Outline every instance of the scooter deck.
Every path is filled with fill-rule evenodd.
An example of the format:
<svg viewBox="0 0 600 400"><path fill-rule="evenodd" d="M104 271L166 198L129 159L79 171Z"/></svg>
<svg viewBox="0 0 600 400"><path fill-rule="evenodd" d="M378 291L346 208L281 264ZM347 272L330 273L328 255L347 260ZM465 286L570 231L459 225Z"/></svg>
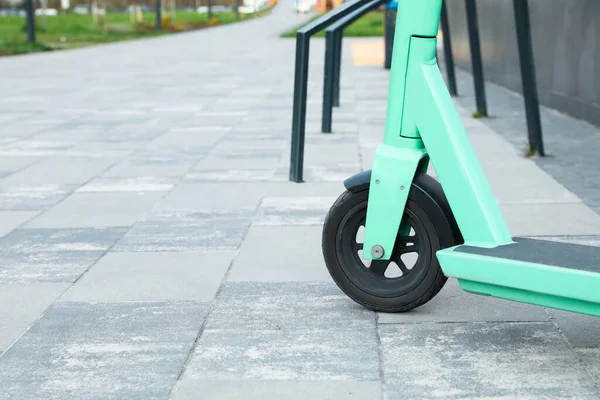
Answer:
<svg viewBox="0 0 600 400"><path fill-rule="evenodd" d="M486 295L559 309L600 316L600 247L596 247L567 243L521 238L514 238L515 243L491 248L480 247L466 244L437 252L442 269L447 276L457 278L463 290L473 293Z"/></svg>

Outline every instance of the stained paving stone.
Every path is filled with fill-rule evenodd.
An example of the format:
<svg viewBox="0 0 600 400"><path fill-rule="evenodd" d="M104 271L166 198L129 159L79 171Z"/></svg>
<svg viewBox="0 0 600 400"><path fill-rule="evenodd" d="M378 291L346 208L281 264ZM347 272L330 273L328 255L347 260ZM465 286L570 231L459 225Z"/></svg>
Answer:
<svg viewBox="0 0 600 400"><path fill-rule="evenodd" d="M370 381L379 380L379 361L374 314L352 303L333 284L297 283L226 283L220 293L218 303L209 318L188 365L182 379L211 380L317 380Z"/></svg>
<svg viewBox="0 0 600 400"><path fill-rule="evenodd" d="M185 362L207 312L207 306L193 302L111 303L89 303L68 302L53 305L30 330L0 358L0 398L44 399L89 398L115 399L128 398L161 399L167 398Z"/></svg>
<svg viewBox="0 0 600 400"><path fill-rule="evenodd" d="M253 224L258 225L322 225L328 211L336 199L335 197L318 197L265 197L261 203L259 208L253 220Z"/></svg>
<svg viewBox="0 0 600 400"><path fill-rule="evenodd" d="M118 253L110 252L103 257L62 297L60 301L85 301L89 302L106 301L155 301L192 300L206 302L212 301L235 254L232 250L220 252L152 252Z"/></svg>
<svg viewBox="0 0 600 400"><path fill-rule="evenodd" d="M24 227L31 228L65 228L88 227L126 227L131 226L145 215L164 196L165 192L157 191L147 191L145 192L91 192L75 193L51 209L27 223Z"/></svg>
<svg viewBox="0 0 600 400"><path fill-rule="evenodd" d="M45 184L41 185L23 185L19 184L5 185L0 182L0 210L19 210L24 211L45 210L53 206L61 201L69 195L76 187L72 185Z"/></svg>
<svg viewBox="0 0 600 400"><path fill-rule="evenodd" d="M208 400L278 400L283 398L288 399L335 400L382 400L381 382L375 381L371 382L367 381L308 381L256 380L246 381L224 380L215 381L201 380L191 380L185 379L180 381L172 396L172 400L197 399L202 392L202 398Z"/></svg>
<svg viewBox="0 0 600 400"><path fill-rule="evenodd" d="M73 282L99 258L127 231L123 228L83 228L81 229L17 229L0 238L0 283L60 282Z"/></svg>
<svg viewBox="0 0 600 400"><path fill-rule="evenodd" d="M228 275L228 281L276 282L281 281L322 281L331 282L331 278L326 268L323 258L321 244L322 226L253 226L249 230ZM268 237L268 242L264 241Z"/></svg>
<svg viewBox="0 0 600 400"><path fill-rule="evenodd" d="M229 211L225 210L202 211L158 209L150 213L137 223L131 229L114 247L114 251L188 251L211 250L230 250L238 248L251 222L252 212L248 210Z"/></svg>
<svg viewBox="0 0 600 400"><path fill-rule="evenodd" d="M98 177L86 184L76 190L77 193L88 192L152 192L156 191L161 192L166 192L172 189L178 181L178 178L166 177L140 177L120 178Z"/></svg>
<svg viewBox="0 0 600 400"><path fill-rule="evenodd" d="M32 218L39 214L39 211L0 211L0 237L8 233L14 229L18 227Z"/></svg>
<svg viewBox="0 0 600 400"><path fill-rule="evenodd" d="M405 325L379 325L380 332L386 395L391 399L409 398L414 399L514 398L525 399L547 398L566 399L597 399L593 380L578 362L577 357L552 323L483 323L479 324L427 324Z"/></svg>
<svg viewBox="0 0 600 400"><path fill-rule="evenodd" d="M575 350L583 366L590 375L597 386L600 382L600 348L579 348Z"/></svg>
<svg viewBox="0 0 600 400"><path fill-rule="evenodd" d="M3 322L0 325L0 354L2 353L28 329L60 295L68 289L69 284L63 283L31 283L27 284L0 284L0 320Z"/></svg>

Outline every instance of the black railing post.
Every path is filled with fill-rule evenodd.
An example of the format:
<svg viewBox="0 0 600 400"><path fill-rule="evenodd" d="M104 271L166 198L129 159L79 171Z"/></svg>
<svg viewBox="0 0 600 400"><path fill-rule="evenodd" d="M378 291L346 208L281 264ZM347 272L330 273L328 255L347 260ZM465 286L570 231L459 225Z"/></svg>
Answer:
<svg viewBox="0 0 600 400"><path fill-rule="evenodd" d="M298 31L296 42L295 69L294 92L293 104L294 103L292 126L291 158L290 171L290 180L297 182L303 182L303 169L306 111L308 71L309 61L309 43L310 37Z"/></svg>
<svg viewBox="0 0 600 400"><path fill-rule="evenodd" d="M545 156L542 134L542 130L536 79L530 23L528 0L513 0L515 17L522 83L528 129L528 134L530 153L541 156Z"/></svg>
<svg viewBox="0 0 600 400"><path fill-rule="evenodd" d="M157 31L161 31L162 29L162 18L161 14L162 8L161 0L156 0L155 6L156 8L156 19L155 24L156 22L156 27L155 27Z"/></svg>
<svg viewBox="0 0 600 400"><path fill-rule="evenodd" d="M363 4L365 0L351 0L343 3L325 15L320 17L298 30L296 36L295 74L293 104L291 148L290 159L290 172L289 177L291 181L298 182L303 182L303 164L305 137L306 108L308 79L309 53L309 43L311 36L333 23L343 16L348 14Z"/></svg>
<svg viewBox="0 0 600 400"><path fill-rule="evenodd" d="M334 51L334 71L333 94L333 106L339 107L340 103L339 100L340 86L341 64L342 50L342 46L343 32L336 31L334 35L334 44L335 42Z"/></svg>
<svg viewBox="0 0 600 400"><path fill-rule="evenodd" d="M384 69L391 69L391 65L393 52L393 47L395 32L395 28L397 17L397 11L398 5L397 1L392 0L387 3L384 10Z"/></svg>
<svg viewBox="0 0 600 400"><path fill-rule="evenodd" d="M326 37L325 61L324 72L323 96L322 115L322 133L331 133L332 117L334 85L334 78L335 44L335 31L326 30Z"/></svg>
<svg viewBox="0 0 600 400"><path fill-rule="evenodd" d="M476 113L480 116L487 116L488 114L485 90L485 84L480 43L477 12L475 0L465 0L470 47L471 54L472 68L477 109Z"/></svg>
<svg viewBox="0 0 600 400"><path fill-rule="evenodd" d="M239 13L240 4L241 0L236 0L236 6L235 10L236 14L236 18L239 19L240 17L240 11Z"/></svg>
<svg viewBox="0 0 600 400"><path fill-rule="evenodd" d="M34 9L33 0L25 0L26 23L27 27L27 39L29 44L33 44L36 42L35 27L35 14Z"/></svg>
<svg viewBox="0 0 600 400"><path fill-rule="evenodd" d="M449 91L452 96L457 96L458 94L456 81L455 70L452 47L450 28L446 2L448 0L444 0L442 4L441 15L441 19L440 19L443 37L443 41L444 55L447 73Z"/></svg>
<svg viewBox="0 0 600 400"><path fill-rule="evenodd" d="M364 15L386 2L388 0L370 0L354 11L350 13L331 25L326 31L326 41L325 64L323 90L322 115L322 133L331 133L333 106L339 106L339 88L341 68L341 49L344 29Z"/></svg>
<svg viewBox="0 0 600 400"><path fill-rule="evenodd" d="M207 0L207 17L209 21L212 19L212 0Z"/></svg>

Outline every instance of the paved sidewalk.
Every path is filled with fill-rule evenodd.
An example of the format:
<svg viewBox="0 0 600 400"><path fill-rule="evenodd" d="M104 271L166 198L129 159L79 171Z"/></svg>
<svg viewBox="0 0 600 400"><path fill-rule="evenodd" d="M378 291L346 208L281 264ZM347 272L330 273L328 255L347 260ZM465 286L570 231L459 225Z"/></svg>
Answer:
<svg viewBox="0 0 600 400"><path fill-rule="evenodd" d="M462 293L452 280L433 301L409 314L376 314L355 305L337 289L326 272L320 249L321 224L327 210L343 189L340 181L362 169L368 169L383 132L388 74L382 67L353 66L350 46L344 46L341 107L335 110L332 136L319 134L323 41L312 44L305 184L288 182L294 42L277 38L278 33L308 17L294 14L291 5L282 4L267 18L199 32L72 51L0 60L0 120L0 385L0 399L336 399L596 399L600 398L600 324L597 319ZM523 159L513 145L459 105L461 114L514 235L541 236L600 245L600 217L579 198L529 160Z"/></svg>

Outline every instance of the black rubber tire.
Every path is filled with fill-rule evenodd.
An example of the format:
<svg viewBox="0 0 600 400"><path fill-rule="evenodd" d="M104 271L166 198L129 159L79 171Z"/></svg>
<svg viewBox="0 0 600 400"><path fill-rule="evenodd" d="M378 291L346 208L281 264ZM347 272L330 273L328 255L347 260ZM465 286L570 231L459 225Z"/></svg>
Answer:
<svg viewBox="0 0 600 400"><path fill-rule="evenodd" d="M322 241L322 249L327 268L331 276L340 289L353 300L369 309L382 312L406 312L427 303L441 290L447 280L435 255L438 250L461 244L462 237L440 185L435 179L425 174L418 174L412 184L405 210L405 216L421 225L421 237L425 231L427 237L419 245L419 258L423 257L420 252L428 252L430 257L421 262L419 275L409 287L397 289L393 295L378 295L364 288L366 281L357 282L357 278L348 265L344 265L345 253L340 253L342 246L340 242L342 223L348 220L348 213L356 213L367 206L369 189L356 192L347 191L341 195L329 210L324 223Z"/></svg>

